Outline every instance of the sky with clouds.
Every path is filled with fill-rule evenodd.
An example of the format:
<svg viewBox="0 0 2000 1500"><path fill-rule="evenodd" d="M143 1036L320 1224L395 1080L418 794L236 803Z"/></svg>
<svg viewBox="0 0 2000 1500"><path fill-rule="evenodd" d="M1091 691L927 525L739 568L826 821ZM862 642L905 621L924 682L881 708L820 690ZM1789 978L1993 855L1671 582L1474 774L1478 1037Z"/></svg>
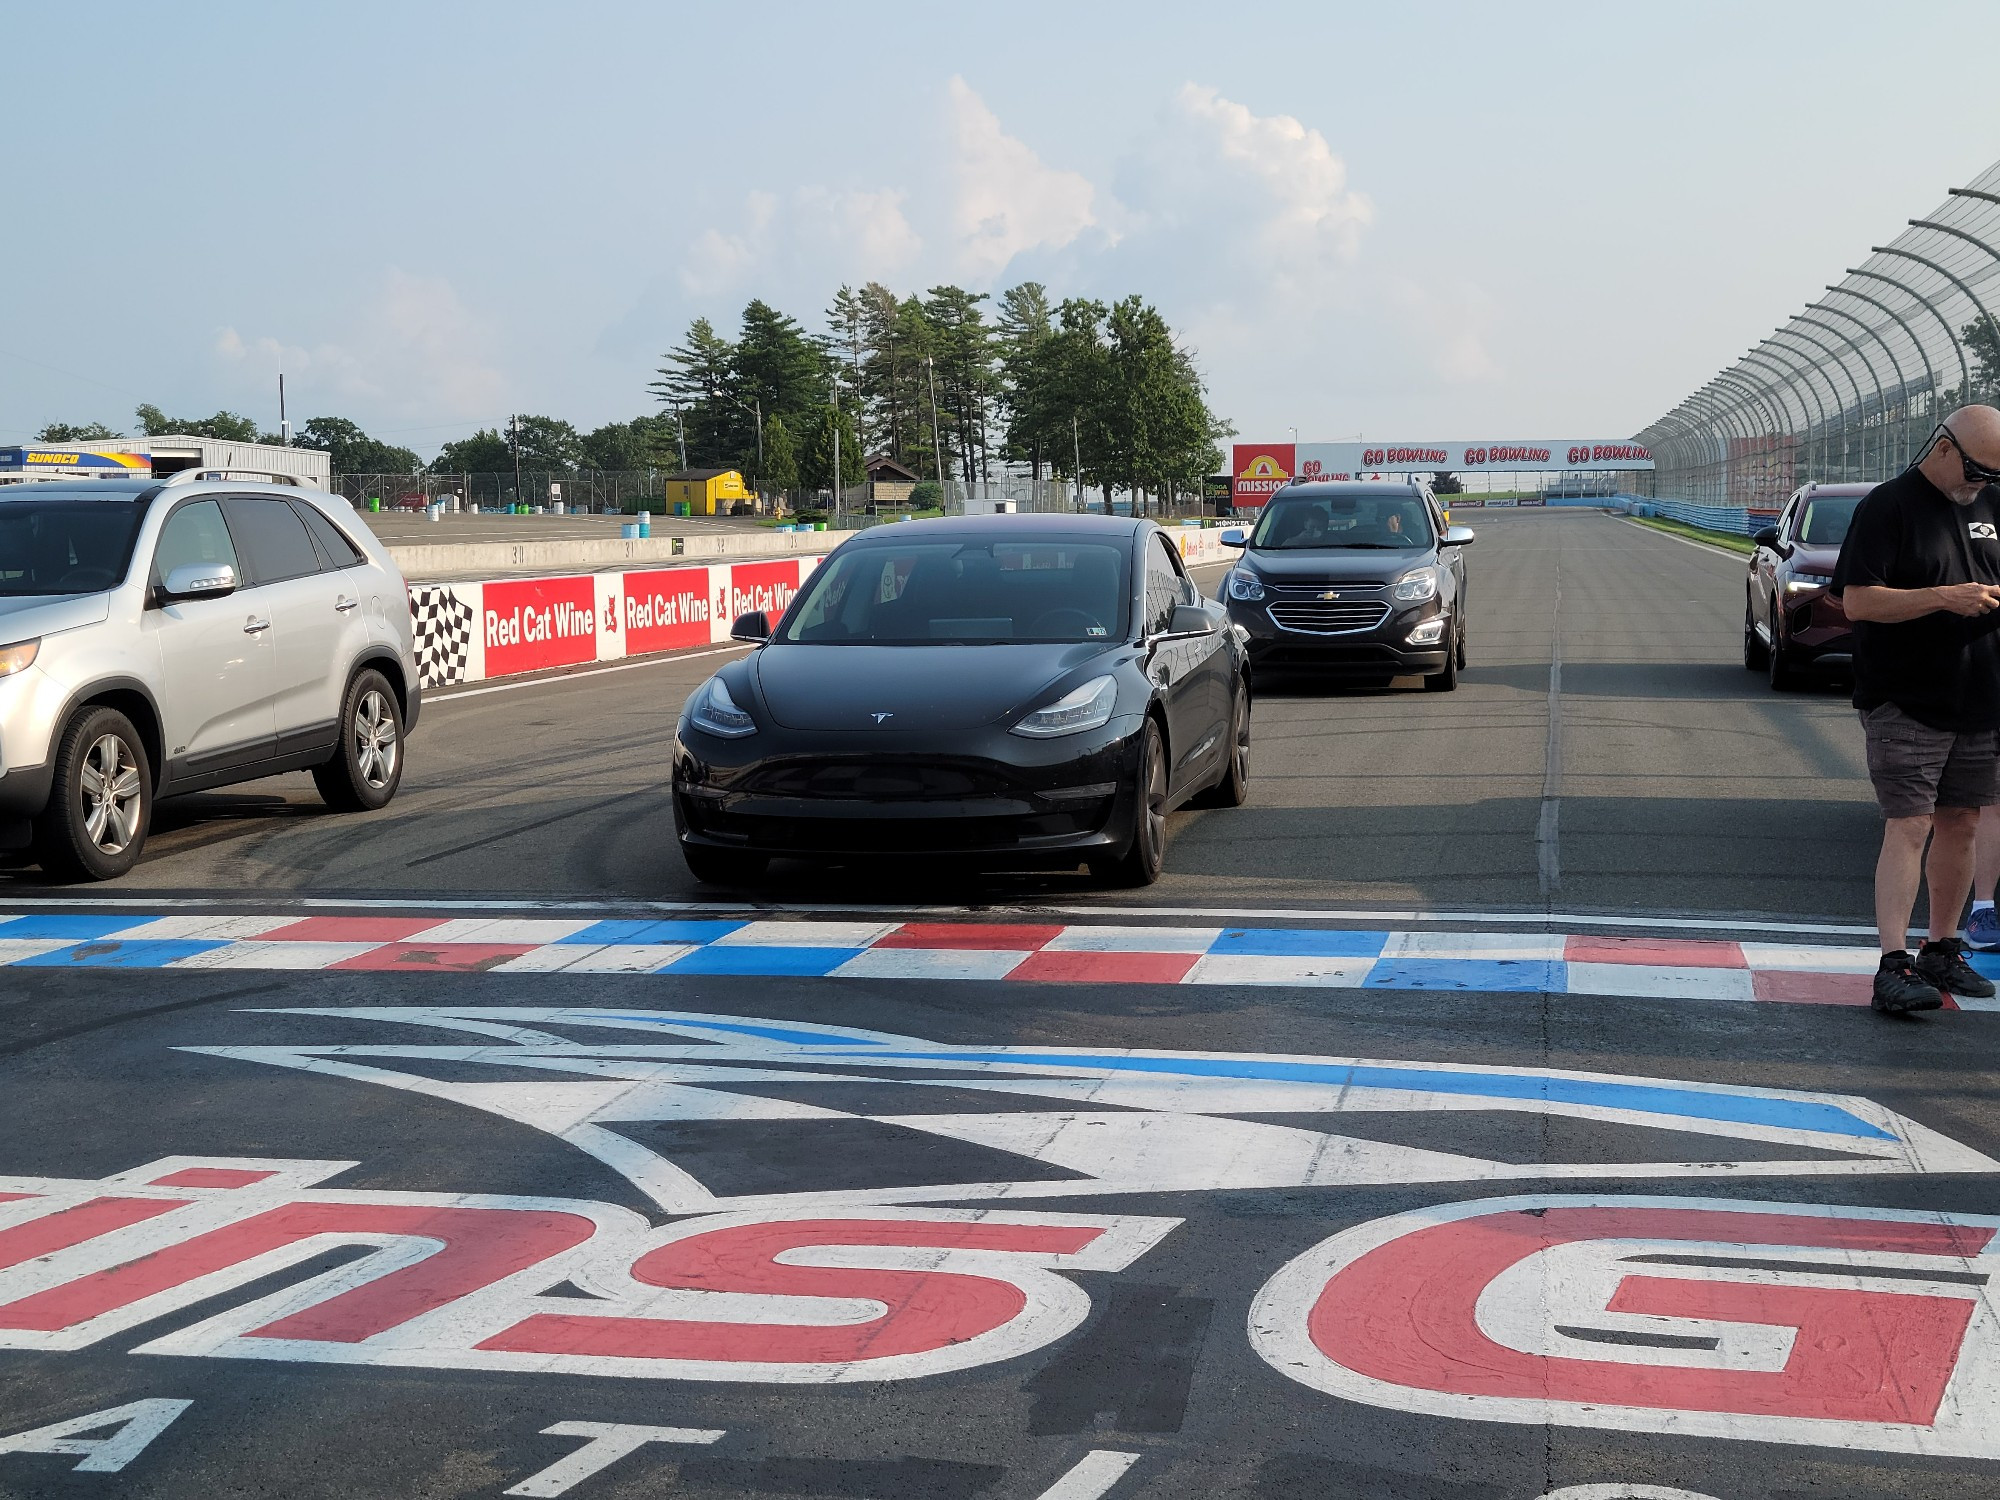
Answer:
<svg viewBox="0 0 2000 1500"><path fill-rule="evenodd" d="M229 407L276 425L276 374L286 373L292 418L341 414L422 453L514 410L562 415L585 427L647 411L646 381L695 315L727 328L756 295L818 327L835 288L873 278L908 292L951 280L988 292L1032 278L1059 296L1145 294L1193 346L1217 409L1249 437L1489 438L1630 435L2000 152L1986 61L2000 56L2000 5L1975 3L1339 4L1017 3L995 9L888 3L717 5L591 3L71 3L11 10L9 79L0 93L0 161L11 205L0 238L0 443L57 420L128 426L141 400L190 416Z"/></svg>

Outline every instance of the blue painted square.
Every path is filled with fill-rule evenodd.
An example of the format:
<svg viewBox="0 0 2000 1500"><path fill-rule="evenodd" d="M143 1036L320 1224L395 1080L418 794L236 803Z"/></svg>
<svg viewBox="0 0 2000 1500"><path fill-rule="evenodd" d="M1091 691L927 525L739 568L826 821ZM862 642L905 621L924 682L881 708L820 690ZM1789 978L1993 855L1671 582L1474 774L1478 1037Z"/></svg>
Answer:
<svg viewBox="0 0 2000 1500"><path fill-rule="evenodd" d="M74 941L91 941L156 920L153 915L30 914L0 922L0 940L55 939Z"/></svg>
<svg viewBox="0 0 2000 1500"><path fill-rule="evenodd" d="M1375 965L1363 987L1441 991L1542 992L1564 993L1567 989L1566 963L1559 960L1384 959Z"/></svg>
<svg viewBox="0 0 2000 1500"><path fill-rule="evenodd" d="M219 941L173 940L140 940L125 942L106 940L83 943L18 960L14 967L76 967L161 968L178 960L230 945Z"/></svg>
<svg viewBox="0 0 2000 1500"><path fill-rule="evenodd" d="M748 924L738 921L714 920L677 920L614 919L600 921L558 942L572 945L710 943Z"/></svg>
<svg viewBox="0 0 2000 1500"><path fill-rule="evenodd" d="M1248 928L1224 930L1207 951L1214 955L1332 957L1378 957L1390 935L1386 932Z"/></svg>
<svg viewBox="0 0 2000 1500"><path fill-rule="evenodd" d="M1988 978L2000 981L2000 952L1981 953L1968 950L1966 956L1970 965L1975 971ZM6 936L6 928L0 928L0 937Z"/></svg>
<svg viewBox="0 0 2000 1500"><path fill-rule="evenodd" d="M657 972L668 974L748 975L759 976L823 976L867 950L856 948L832 948L744 945L702 947Z"/></svg>

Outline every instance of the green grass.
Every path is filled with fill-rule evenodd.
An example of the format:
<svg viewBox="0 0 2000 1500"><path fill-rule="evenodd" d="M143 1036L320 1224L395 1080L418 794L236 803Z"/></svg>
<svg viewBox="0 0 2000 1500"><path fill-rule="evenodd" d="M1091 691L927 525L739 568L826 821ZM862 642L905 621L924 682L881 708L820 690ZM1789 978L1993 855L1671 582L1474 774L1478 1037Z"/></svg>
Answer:
<svg viewBox="0 0 2000 1500"><path fill-rule="evenodd" d="M1746 556L1755 551L1754 543L1749 537L1733 533L1716 531L1662 518L1630 517L1637 524L1669 534L1714 545Z"/></svg>

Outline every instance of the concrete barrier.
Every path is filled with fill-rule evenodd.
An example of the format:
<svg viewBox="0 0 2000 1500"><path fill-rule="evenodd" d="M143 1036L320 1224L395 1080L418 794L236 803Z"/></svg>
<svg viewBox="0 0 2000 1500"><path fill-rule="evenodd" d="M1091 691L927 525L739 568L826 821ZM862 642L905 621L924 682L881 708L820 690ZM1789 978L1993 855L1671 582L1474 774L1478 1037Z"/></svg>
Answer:
<svg viewBox="0 0 2000 1500"><path fill-rule="evenodd" d="M648 539L613 537L585 539L392 544L387 548L408 581L476 579L507 574L533 575L572 572L583 573L640 566L678 566L702 560L806 556L825 553L840 538L830 533L759 531L698 532L684 536L656 535Z"/></svg>

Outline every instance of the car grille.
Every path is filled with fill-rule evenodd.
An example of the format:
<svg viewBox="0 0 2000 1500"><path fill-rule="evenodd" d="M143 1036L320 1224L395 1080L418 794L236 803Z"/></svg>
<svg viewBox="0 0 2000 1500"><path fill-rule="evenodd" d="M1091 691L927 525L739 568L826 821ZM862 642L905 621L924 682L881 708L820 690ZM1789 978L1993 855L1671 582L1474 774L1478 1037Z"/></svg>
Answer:
<svg viewBox="0 0 2000 1500"><path fill-rule="evenodd" d="M1282 600L1270 604L1268 612L1274 623L1284 630L1325 635L1359 633L1378 627L1389 615L1389 605L1379 600L1344 601Z"/></svg>
<svg viewBox="0 0 2000 1500"><path fill-rule="evenodd" d="M825 760L774 764L754 770L737 789L764 796L816 799L891 801L963 800L1005 794L1011 789L1001 777L977 769L945 765L859 760Z"/></svg>

